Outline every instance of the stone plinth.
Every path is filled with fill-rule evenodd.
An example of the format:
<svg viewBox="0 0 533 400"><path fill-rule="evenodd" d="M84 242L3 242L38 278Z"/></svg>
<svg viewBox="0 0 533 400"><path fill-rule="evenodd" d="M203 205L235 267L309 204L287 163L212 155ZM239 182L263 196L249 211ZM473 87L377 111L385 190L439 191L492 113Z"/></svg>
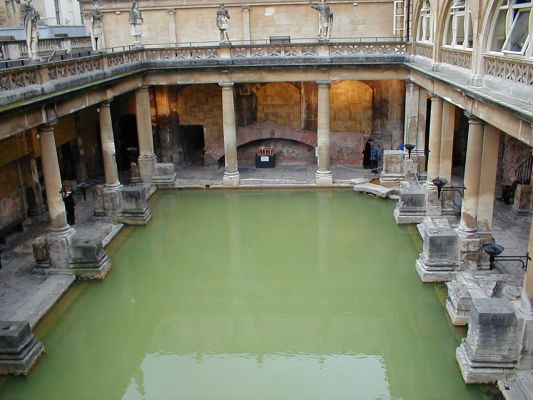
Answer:
<svg viewBox="0 0 533 400"><path fill-rule="evenodd" d="M383 168L382 172L380 176L380 185L388 187L399 187L400 182L404 179L405 175L404 160L404 152L397 150L385 150L383 154Z"/></svg>
<svg viewBox="0 0 533 400"><path fill-rule="evenodd" d="M406 224L421 223L425 215L426 195L426 189L421 185L414 183L406 183L401 184L399 199L394 210L394 217L397 224Z"/></svg>
<svg viewBox="0 0 533 400"><path fill-rule="evenodd" d="M526 185L518 184L515 191L514 202L512 207L512 211L517 215L526 215L529 213L531 197L531 185Z"/></svg>
<svg viewBox="0 0 533 400"><path fill-rule="evenodd" d="M176 179L176 174L175 167L173 163L156 163L155 165L154 174L152 178L152 183L155 184L159 188L170 188L174 187L174 183Z"/></svg>
<svg viewBox="0 0 533 400"><path fill-rule="evenodd" d="M35 364L37 360L44 350L44 346L32 333L29 322L13 322L8 321L4 322L0 322L0 375L28 375L31 369Z"/></svg>
<svg viewBox="0 0 533 400"><path fill-rule="evenodd" d="M466 383L490 383L507 377L513 369L518 358L517 349L517 331L518 321L510 304L506 299L490 298L472 300L471 317L467 336L456 351L456 358L464 379Z"/></svg>
<svg viewBox="0 0 533 400"><path fill-rule="evenodd" d="M94 215L97 216L108 216L106 217L114 216L118 211L120 207L120 195L119 193L121 186L119 186L112 188L108 188L103 185L97 185L93 187L94 211Z"/></svg>
<svg viewBox="0 0 533 400"><path fill-rule="evenodd" d="M427 222L424 233L423 251L419 256L416 262L416 270L423 282L441 282L450 281L453 277L456 267L457 234L451 226L441 226L438 221L433 221L430 216L430 222Z"/></svg>
<svg viewBox="0 0 533 400"><path fill-rule="evenodd" d="M70 241L70 267L75 275L79 278L84 279L104 279L111 267L111 261L104 248L102 241L103 237L75 234Z"/></svg>
<svg viewBox="0 0 533 400"><path fill-rule="evenodd" d="M471 269L475 270L479 267L481 259L482 247L484 239L481 235L475 234L465 234L459 229L455 229L458 234L458 248L457 253L458 261L457 259L458 264L462 267Z"/></svg>
<svg viewBox="0 0 533 400"><path fill-rule="evenodd" d="M446 302L446 308L451 320L454 325L467 325L469 320L471 304L473 298L490 298L495 297L504 298L511 302L520 296L522 283L520 278L505 274L500 274L493 271L460 271L455 274L453 281L446 283L448 294Z"/></svg>
<svg viewBox="0 0 533 400"><path fill-rule="evenodd" d="M151 211L148 205L144 185L133 185L131 186L123 186L120 192L121 200L121 207L118 218L121 223L132 225L146 225L151 218Z"/></svg>

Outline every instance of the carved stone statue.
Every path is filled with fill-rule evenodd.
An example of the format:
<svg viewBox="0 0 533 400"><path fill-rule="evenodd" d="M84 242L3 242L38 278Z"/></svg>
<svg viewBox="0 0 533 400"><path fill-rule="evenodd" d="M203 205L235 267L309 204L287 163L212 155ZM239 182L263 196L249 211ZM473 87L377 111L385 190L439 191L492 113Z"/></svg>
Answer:
<svg viewBox="0 0 533 400"><path fill-rule="evenodd" d="M314 3L310 2L312 8L318 11L320 15L319 24L319 30L318 34L319 40L329 40L331 33L332 26L333 20L333 14L330 9L329 5L327 4L325 0L320 0L322 1L318 3Z"/></svg>
<svg viewBox="0 0 533 400"><path fill-rule="evenodd" d="M230 43L229 37L227 31L229 26L229 22L230 16L228 11L225 7L223 3L221 3L219 8L217 11L217 16L216 23L218 28L220 32L220 43Z"/></svg>
<svg viewBox="0 0 533 400"><path fill-rule="evenodd" d="M91 36L93 44L93 50L96 51L100 50L103 46L103 25L102 27L103 14L99 4L98 0L93 0L93 8L91 11Z"/></svg>
<svg viewBox="0 0 533 400"><path fill-rule="evenodd" d="M132 0L132 7L129 12L129 22L131 26L131 34L133 38L133 45L137 47L142 47L141 36L142 38L142 27L143 19L141 15L141 11L139 9L139 2L136 0Z"/></svg>
<svg viewBox="0 0 533 400"><path fill-rule="evenodd" d="M37 22L40 18L40 16L31 3L31 0L23 0L20 7L23 15L23 19L24 27L26 35L26 42L28 51L28 55L30 59L38 61L41 57L38 57L38 48L39 32Z"/></svg>

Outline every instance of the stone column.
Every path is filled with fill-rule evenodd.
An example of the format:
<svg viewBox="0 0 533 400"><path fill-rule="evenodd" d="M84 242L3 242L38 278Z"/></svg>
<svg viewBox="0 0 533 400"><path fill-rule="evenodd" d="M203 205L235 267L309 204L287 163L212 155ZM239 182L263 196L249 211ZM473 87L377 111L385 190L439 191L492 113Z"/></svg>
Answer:
<svg viewBox="0 0 533 400"><path fill-rule="evenodd" d="M521 297L520 310L524 313L528 315L533 315L533 266L530 260L524 279L523 288ZM529 237L528 248L528 253L530 256L533 255L533 220L532 220Z"/></svg>
<svg viewBox="0 0 533 400"><path fill-rule="evenodd" d="M318 105L317 128L318 163L318 169L316 173L316 184L321 186L330 185L333 183L332 173L330 167L330 124L329 101L329 90L331 81L317 81L318 87Z"/></svg>
<svg viewBox="0 0 533 400"><path fill-rule="evenodd" d="M431 99L430 131L429 136L429 156L427 172L428 182L429 184L433 185L431 181L435 178L439 176L440 170L440 165L441 134L442 126L442 100L440 97L433 95Z"/></svg>
<svg viewBox="0 0 533 400"><path fill-rule="evenodd" d="M441 204L436 187L433 183L432 180L439 176L440 170L440 157L441 145L442 123L442 100L440 97L433 95L431 99L430 134L429 135L429 156L427 172L427 181L426 185L427 189L426 206L426 215L441 215Z"/></svg>
<svg viewBox="0 0 533 400"><path fill-rule="evenodd" d="M64 204L61 193L62 185L58 160L53 126L48 125L40 129L41 151L41 156L47 199L48 208L51 222L51 232L56 235L61 236L65 236L69 234L71 229L67 222L66 213Z"/></svg>
<svg viewBox="0 0 533 400"><path fill-rule="evenodd" d="M139 173L144 183L151 184L156 161L156 157L154 153L152 128L151 121L149 91L147 86L144 86L136 90L135 94L136 104L136 113L137 131L139 147Z"/></svg>
<svg viewBox="0 0 533 400"><path fill-rule="evenodd" d="M451 182L452 170L453 148L455 119L455 105L446 101L442 101L442 126L440 148L440 153L439 176L445 179L449 182Z"/></svg>
<svg viewBox="0 0 533 400"><path fill-rule="evenodd" d="M406 84L405 107L405 117L404 140L404 144L412 144L417 145L418 133L418 116L419 96L420 94L418 85L407 79ZM418 148L415 147L415 153Z"/></svg>
<svg viewBox="0 0 533 400"><path fill-rule="evenodd" d="M495 196L496 182L500 136L500 131L496 128L488 124L484 127L482 160L478 201L478 226L481 232L491 232Z"/></svg>
<svg viewBox="0 0 533 400"><path fill-rule="evenodd" d="M464 186L466 187L462 204L461 219L458 229L458 233L464 235L471 235L477 232L478 203L483 147L483 136L484 124L482 121L470 114L466 114L469 119L469 127L465 167L464 178Z"/></svg>
<svg viewBox="0 0 533 400"><path fill-rule="evenodd" d="M110 107L110 101L105 102L100 104L100 111L99 115L100 123L100 132L102 145L103 159L105 175L105 188L110 191L116 191L120 186L115 155L115 147Z"/></svg>
<svg viewBox="0 0 533 400"><path fill-rule="evenodd" d="M223 126L225 157L225 171L223 179L223 184L227 186L238 186L240 183L240 175L238 169L237 150L236 129L234 103L233 82L229 83L219 83L222 89Z"/></svg>
<svg viewBox="0 0 533 400"><path fill-rule="evenodd" d="M426 159L425 155L426 141L426 132L427 110L427 91L424 89L419 87L418 106L417 134L416 144L416 148L414 149L414 153L417 154L419 163L419 171L422 172L426 170L425 163Z"/></svg>
<svg viewBox="0 0 533 400"><path fill-rule="evenodd" d="M174 9L168 9L167 12L169 20L168 19L169 27L169 35L170 43L175 44L177 44L177 40L176 23L175 18L176 10Z"/></svg>

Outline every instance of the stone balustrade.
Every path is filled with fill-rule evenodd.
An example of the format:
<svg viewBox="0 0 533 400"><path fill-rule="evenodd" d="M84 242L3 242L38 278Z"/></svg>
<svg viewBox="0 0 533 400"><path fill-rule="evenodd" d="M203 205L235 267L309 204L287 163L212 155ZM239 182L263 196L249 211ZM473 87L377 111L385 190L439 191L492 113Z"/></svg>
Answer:
<svg viewBox="0 0 533 400"><path fill-rule="evenodd" d="M529 62L522 60L510 59L500 56L484 55L484 70L486 74L496 78L499 78L509 80L513 82L531 86L533 85L533 62Z"/></svg>
<svg viewBox="0 0 533 400"><path fill-rule="evenodd" d="M54 51L63 50L69 52L90 51L92 48L90 37L85 36L83 37L49 38L39 40L38 45L38 56L45 57L51 55ZM9 40L0 42L0 61L4 61L15 60L27 57L28 55L27 45L25 40Z"/></svg>
<svg viewBox="0 0 533 400"><path fill-rule="evenodd" d="M403 63L410 52L407 43L385 39L381 41L375 39L367 41L360 39L354 42L326 43L302 43L274 45L270 44L244 44L227 47L216 45L159 47L152 45L139 49L127 46L116 49L108 49L104 52L92 54L90 56L22 66L14 68L0 69L0 106L5 105L17 100L27 100L38 95L47 94L59 89L66 89L77 86L86 80L98 84L98 74L107 78L130 69L169 67L175 67L211 65L240 65L268 64L285 65L295 63L299 64L323 62L328 64L343 63L359 64L366 63ZM73 43L78 46L84 43Z"/></svg>
<svg viewBox="0 0 533 400"><path fill-rule="evenodd" d="M463 50L441 47L441 62L463 68L467 69L471 69L472 65L472 51L467 50Z"/></svg>

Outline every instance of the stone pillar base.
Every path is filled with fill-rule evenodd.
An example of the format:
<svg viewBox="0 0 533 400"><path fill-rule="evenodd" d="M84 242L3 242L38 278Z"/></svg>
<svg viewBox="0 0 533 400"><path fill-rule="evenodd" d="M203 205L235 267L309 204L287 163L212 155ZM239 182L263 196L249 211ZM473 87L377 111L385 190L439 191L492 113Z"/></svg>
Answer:
<svg viewBox="0 0 533 400"><path fill-rule="evenodd" d="M497 365L489 366L484 362L479 363L473 362L469 359L463 344L456 350L456 359L465 383L470 384L483 384L494 383L502 379L506 379L510 374L514 366L514 363L501 363Z"/></svg>
<svg viewBox="0 0 533 400"><path fill-rule="evenodd" d="M422 222L425 216L425 211L426 193L424 188L417 184L410 184L404 181L401 185L400 195L393 214L397 224L417 224Z"/></svg>
<svg viewBox="0 0 533 400"><path fill-rule="evenodd" d="M531 193L531 186L529 185L518 184L515 193L513 205L512 210L514 214L520 216L529 214Z"/></svg>
<svg viewBox="0 0 533 400"><path fill-rule="evenodd" d="M44 351L44 345L34 335L31 330L29 322L15 322L8 321L4 322L0 322L0 375L22 375L27 376L41 355Z"/></svg>
<svg viewBox="0 0 533 400"><path fill-rule="evenodd" d="M449 266L445 266L433 265L425 263L419 254L419 257L416 261L415 267L418 274L422 282L426 283L435 282L447 282L452 280L454 276L455 272L454 268Z"/></svg>
<svg viewBox="0 0 533 400"><path fill-rule="evenodd" d="M175 183L176 178L176 174L175 167L173 163L155 163L155 169L152 181L158 188L173 188Z"/></svg>
<svg viewBox="0 0 533 400"><path fill-rule="evenodd" d="M102 238L98 237L91 237L76 235L71 239L70 248L70 267L73 273L80 279L90 279L103 280L111 268L111 261L103 247Z"/></svg>
<svg viewBox="0 0 533 400"><path fill-rule="evenodd" d="M457 266L455 261L456 257L455 255L457 247L457 235L454 229L449 226L447 218L426 217L425 220L423 251L419 256L416 263L416 269L420 277L423 282L439 282L450 281L453 277Z"/></svg>
<svg viewBox="0 0 533 400"><path fill-rule="evenodd" d="M405 155L403 151L395 150L385 150L383 154L383 169L380 175L380 184L386 187L397 188L400 186L400 182L405 179L405 165L404 161Z"/></svg>
<svg viewBox="0 0 533 400"><path fill-rule="evenodd" d="M456 351L456 358L463 377L466 383L490 383L507 378L512 371L518 358L517 346L518 334L518 322L513 309L507 300L499 298L474 298L472 302L470 322L467 336Z"/></svg>
<svg viewBox="0 0 533 400"><path fill-rule="evenodd" d="M151 184L155 169L155 165L157 160L155 155L140 155L138 159L138 163L139 173L141 179L144 183Z"/></svg>
<svg viewBox="0 0 533 400"><path fill-rule="evenodd" d="M475 232L465 232L460 227L456 229L458 237L457 261L460 266L475 270L477 270L480 264L481 258L483 240L482 237Z"/></svg>
<svg viewBox="0 0 533 400"><path fill-rule="evenodd" d="M333 183L332 171L325 171L317 170L316 173L316 185L319 186L331 186Z"/></svg>
<svg viewBox="0 0 533 400"><path fill-rule="evenodd" d="M447 297L445 307L451 320L453 325L458 326L462 326L467 325L470 317L470 311L472 299L468 287L467 278L472 276L470 273L457 272L452 281L446 283L447 289Z"/></svg>
<svg viewBox="0 0 533 400"><path fill-rule="evenodd" d="M116 215L120 208L120 191L122 186L119 184L111 186L105 185L97 185L93 187L94 209L94 215L101 217L110 217Z"/></svg>
<svg viewBox="0 0 533 400"><path fill-rule="evenodd" d="M46 249L49 260L50 266L53 269L68 271L70 262L69 261L69 246L70 238L75 235L75 230L69 227L66 230L54 231L46 236Z"/></svg>
<svg viewBox="0 0 533 400"><path fill-rule="evenodd" d="M123 186L120 192L121 200L120 212L118 214L118 218L119 222L130 225L146 225L150 220L152 215L151 210L148 206L146 193L145 190L144 185L132 185L130 186Z"/></svg>
<svg viewBox="0 0 533 400"><path fill-rule="evenodd" d="M438 197L438 192L436 186L429 182L426 186L426 206L425 204L426 212L427 216L441 216L442 210L441 198Z"/></svg>
<svg viewBox="0 0 533 400"><path fill-rule="evenodd" d="M238 171L236 172L225 172L223 178L223 185L229 187L238 187L240 184L240 175Z"/></svg>

